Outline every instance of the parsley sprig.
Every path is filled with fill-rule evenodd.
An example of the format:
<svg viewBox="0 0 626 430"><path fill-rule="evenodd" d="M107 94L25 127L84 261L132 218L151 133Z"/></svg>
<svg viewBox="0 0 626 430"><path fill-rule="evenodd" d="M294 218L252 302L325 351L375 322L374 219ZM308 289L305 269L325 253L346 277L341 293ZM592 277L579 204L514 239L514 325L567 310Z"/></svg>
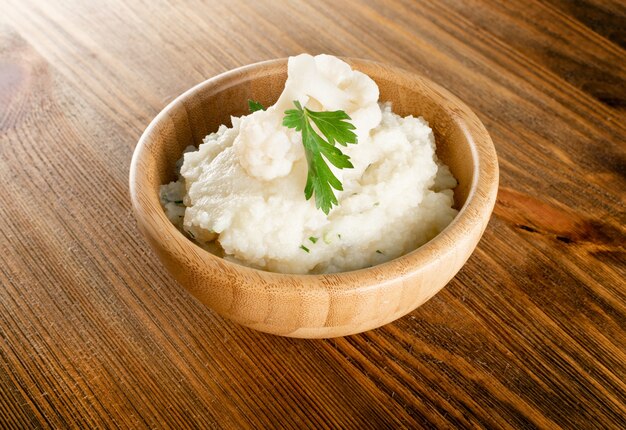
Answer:
<svg viewBox="0 0 626 430"><path fill-rule="evenodd" d="M302 133L302 139L308 164L308 172L305 190L305 197L308 201L315 193L315 202L317 208L328 214L333 205L339 204L332 188L339 191L343 190L341 182L334 174L326 162L326 160L339 169L354 168L348 156L342 153L335 143L345 146L357 143L357 136L352 130L356 127L348 121L352 119L343 111L328 111L318 112L302 107L298 101L294 101L295 109L286 110L282 125ZM320 136L313 127L313 123L319 131L324 137Z"/></svg>
<svg viewBox="0 0 626 430"><path fill-rule="evenodd" d="M257 111L260 110L266 110L264 106L259 102L251 99L249 99L248 102L249 111L252 113Z"/></svg>

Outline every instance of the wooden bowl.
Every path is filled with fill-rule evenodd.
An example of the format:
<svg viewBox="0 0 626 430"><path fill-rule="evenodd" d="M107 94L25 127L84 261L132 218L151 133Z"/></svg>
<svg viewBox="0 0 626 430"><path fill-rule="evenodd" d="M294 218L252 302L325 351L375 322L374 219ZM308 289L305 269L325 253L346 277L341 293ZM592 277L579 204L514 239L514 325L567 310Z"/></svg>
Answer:
<svg viewBox="0 0 626 430"><path fill-rule="evenodd" d="M240 116L248 113L247 99L254 99L266 106L273 104L283 89L287 73L286 58L246 66L217 76L192 88L169 104L152 122L141 137L133 156L130 171L130 193L138 226L164 265L176 280L198 299L222 316L254 329L279 335L304 338L324 338L350 335L382 326L414 310L445 286L464 264L475 248L487 224L495 202L498 185L498 164L492 141L480 120L464 103L444 89L422 77L391 66L355 59L345 59L356 69L368 74L380 87L380 101L392 101L394 112L404 116L411 114L424 116L434 131L438 155L450 168L459 183L455 191L455 205L461 211L448 227L431 241L409 254L370 268L336 274L316 275L298 275L271 273L228 262L200 248L175 228L167 218L159 202L159 187L175 178L175 163L188 144L199 145L205 135L216 130L220 124L230 124L230 115Z"/></svg>

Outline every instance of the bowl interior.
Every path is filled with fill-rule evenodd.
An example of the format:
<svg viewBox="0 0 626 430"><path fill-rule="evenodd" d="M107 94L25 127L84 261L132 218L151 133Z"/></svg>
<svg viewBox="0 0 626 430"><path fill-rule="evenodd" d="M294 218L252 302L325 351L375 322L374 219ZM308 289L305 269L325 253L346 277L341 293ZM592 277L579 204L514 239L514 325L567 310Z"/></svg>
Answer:
<svg viewBox="0 0 626 430"><path fill-rule="evenodd" d="M149 181L157 194L159 186L175 179L175 165L187 145L198 146L206 135L217 130L221 124L231 125L230 117L249 114L247 99L259 101L265 106L271 106L282 92L287 76L286 61L274 62L262 68L246 67L215 78L193 88L165 109L161 115L167 115L168 121L159 121L157 125L160 138L152 140L159 145L153 147L151 161L157 164L147 170L156 173ZM431 85L421 85L414 75L374 63L356 62L351 65L370 76L380 88L380 102L391 101L394 112L402 116L423 116L429 123L435 135L438 156L450 169L459 184L454 191L455 207L460 210L467 200L475 175L476 154L464 125L456 111L448 93Z"/></svg>

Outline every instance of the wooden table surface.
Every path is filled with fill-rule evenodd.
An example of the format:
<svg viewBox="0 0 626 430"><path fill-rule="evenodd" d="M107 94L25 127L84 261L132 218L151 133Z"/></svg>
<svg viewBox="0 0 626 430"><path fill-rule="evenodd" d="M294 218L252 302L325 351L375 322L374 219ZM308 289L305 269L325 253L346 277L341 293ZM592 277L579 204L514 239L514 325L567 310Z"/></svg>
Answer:
<svg viewBox="0 0 626 430"><path fill-rule="evenodd" d="M0 12L0 367L0 428L160 428L188 426L226 428L312 427L335 428L624 428L626 411L626 231L626 5L618 0L464 1L255 1L168 2L4 0ZM499 197L490 225L471 259L443 291L411 314L380 329L351 337L319 341L287 339L263 334L227 322L200 304L168 276L137 231L130 207L127 183L129 164L136 141L151 119L175 96L205 79L238 66L303 52L326 53L379 60L420 73L452 91L473 108L490 132L499 155L501 174Z"/></svg>

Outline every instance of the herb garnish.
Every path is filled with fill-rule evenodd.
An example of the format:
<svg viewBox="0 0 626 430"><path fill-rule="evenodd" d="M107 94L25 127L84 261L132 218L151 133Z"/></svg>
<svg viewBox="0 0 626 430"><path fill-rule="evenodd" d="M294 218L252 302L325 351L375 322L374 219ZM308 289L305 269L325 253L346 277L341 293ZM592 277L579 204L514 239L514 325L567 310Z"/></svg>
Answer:
<svg viewBox="0 0 626 430"><path fill-rule="evenodd" d="M306 247L303 245L301 245L300 248L301 249L308 253L311 251Z"/></svg>
<svg viewBox="0 0 626 430"><path fill-rule="evenodd" d="M315 244L318 240L318 238L316 237L311 236L310 238L309 236L309 240L313 243Z"/></svg>
<svg viewBox="0 0 626 430"><path fill-rule="evenodd" d="M255 112L259 110L266 110L264 106L259 102L249 99L248 102L249 109L251 113Z"/></svg>
<svg viewBox="0 0 626 430"><path fill-rule="evenodd" d="M356 127L349 122L350 118L343 110L318 112L303 108L298 101L294 101L295 109L286 110L283 125L301 132L303 144L308 164L308 171L307 180L304 192L308 201L314 193L317 208L328 214L333 205L337 205L338 201L332 189L343 191L341 183L333 173L328 165L326 160L339 169L354 168L348 156L342 153L340 149L336 147L335 143L345 146L357 143L357 136L352 130ZM315 131L314 124L326 140Z"/></svg>

